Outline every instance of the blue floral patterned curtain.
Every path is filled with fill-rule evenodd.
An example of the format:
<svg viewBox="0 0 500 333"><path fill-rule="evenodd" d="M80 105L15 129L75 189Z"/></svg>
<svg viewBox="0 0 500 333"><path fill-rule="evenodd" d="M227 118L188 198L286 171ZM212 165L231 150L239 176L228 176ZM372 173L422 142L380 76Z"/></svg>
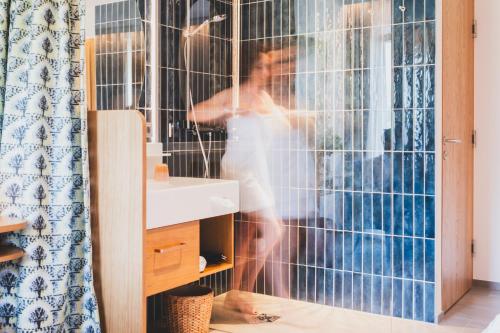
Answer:
<svg viewBox="0 0 500 333"><path fill-rule="evenodd" d="M100 332L96 299L93 287L89 214L89 189L86 112L83 88L83 26L84 0L0 0L0 215L26 219L30 224L24 232L8 235L5 240L25 250L25 256L21 260L0 265L0 332Z"/></svg>

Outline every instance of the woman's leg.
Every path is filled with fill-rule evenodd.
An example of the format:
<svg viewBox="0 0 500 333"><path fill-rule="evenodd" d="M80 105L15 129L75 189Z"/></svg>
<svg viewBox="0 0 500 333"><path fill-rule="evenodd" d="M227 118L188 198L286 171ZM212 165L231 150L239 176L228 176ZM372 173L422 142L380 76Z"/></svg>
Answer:
<svg viewBox="0 0 500 333"><path fill-rule="evenodd" d="M255 265L248 265L248 284L250 291L253 291L255 287L258 275L263 268L268 257L272 252L273 248L280 242L283 234L283 226L281 220L277 219L273 211L268 210L266 211L258 212L256 215L256 219L255 223L258 235L250 244L250 251L256 254L256 261Z"/></svg>
<svg viewBox="0 0 500 333"><path fill-rule="evenodd" d="M241 214L241 220L243 221L238 222L236 233L236 255L233 279L233 289L226 295L225 302L225 306L243 313L252 315L256 314L253 304L249 299L247 294L243 294L239 291L248 291L252 292L248 285L248 268L255 259L255 253L251 251L251 243L256 239L257 231L254 221L250 214Z"/></svg>
<svg viewBox="0 0 500 333"><path fill-rule="evenodd" d="M237 291L243 289L253 292L259 272L261 271L265 263L266 259L272 251L276 244L280 242L283 232L283 228L281 220L277 219L272 210L266 210L247 215L245 217L247 222L241 222L240 228L245 224L248 229L239 230L237 238L237 253L238 258L234 275L234 292L229 293L226 298L226 305L239 310L244 313L255 313L255 309L251 300L246 299ZM242 288L244 278L247 279L247 288Z"/></svg>

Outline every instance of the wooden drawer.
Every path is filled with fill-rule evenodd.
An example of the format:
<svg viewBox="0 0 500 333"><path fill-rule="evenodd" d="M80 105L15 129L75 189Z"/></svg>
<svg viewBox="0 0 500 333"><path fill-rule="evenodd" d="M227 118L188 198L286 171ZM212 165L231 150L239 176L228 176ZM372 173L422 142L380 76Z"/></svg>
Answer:
<svg viewBox="0 0 500 333"><path fill-rule="evenodd" d="M199 276L199 222L195 221L157 229L147 230L145 241L145 291L147 297L194 281L198 280Z"/></svg>

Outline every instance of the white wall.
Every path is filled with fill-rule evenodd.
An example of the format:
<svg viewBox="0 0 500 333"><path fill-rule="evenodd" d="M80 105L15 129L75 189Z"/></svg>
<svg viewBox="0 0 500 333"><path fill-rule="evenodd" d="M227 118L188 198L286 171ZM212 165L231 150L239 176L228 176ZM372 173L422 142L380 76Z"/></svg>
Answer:
<svg viewBox="0 0 500 333"><path fill-rule="evenodd" d="M475 119L478 136L478 142L475 154L474 234L476 253L474 259L474 279L487 281L500 282L500 63L500 0L476 0L476 17L478 21L478 37L476 41L475 58Z"/></svg>

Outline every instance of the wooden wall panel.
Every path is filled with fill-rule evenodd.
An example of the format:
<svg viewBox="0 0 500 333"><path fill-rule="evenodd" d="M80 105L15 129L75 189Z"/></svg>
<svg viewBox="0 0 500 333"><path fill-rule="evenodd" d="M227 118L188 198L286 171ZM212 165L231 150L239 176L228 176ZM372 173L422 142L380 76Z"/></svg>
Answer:
<svg viewBox="0 0 500 333"><path fill-rule="evenodd" d="M89 122L90 171L91 181L92 233L94 252L95 285L100 308L101 321L104 333L131 333L146 332L146 310L143 273L144 259L143 255L145 220L146 173L145 168L146 143L145 122L144 117L139 112L127 110L128 111L90 111L88 116Z"/></svg>
<svg viewBox="0 0 500 333"><path fill-rule="evenodd" d="M442 243L442 305L444 312L452 307L472 286L472 253L473 185L473 148L472 137L474 124L474 46L472 28L474 17L474 0L443 0L442 43L443 56L442 77L442 104L443 148Z"/></svg>

